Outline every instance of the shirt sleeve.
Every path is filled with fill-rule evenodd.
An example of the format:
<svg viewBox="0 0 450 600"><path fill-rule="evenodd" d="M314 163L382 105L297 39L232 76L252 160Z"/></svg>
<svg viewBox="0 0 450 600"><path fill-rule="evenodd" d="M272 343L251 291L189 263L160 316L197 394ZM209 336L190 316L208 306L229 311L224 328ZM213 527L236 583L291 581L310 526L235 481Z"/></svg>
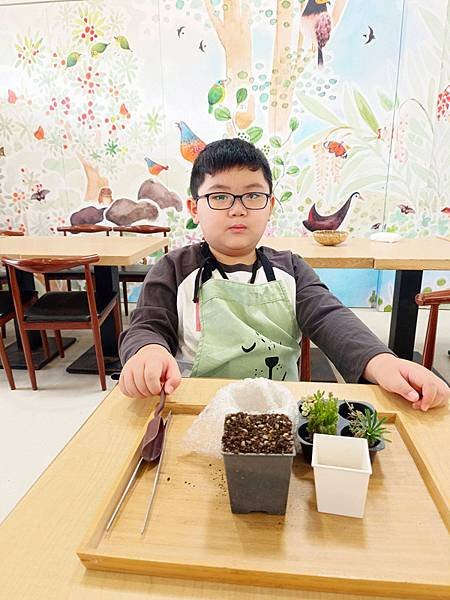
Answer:
<svg viewBox="0 0 450 600"><path fill-rule="evenodd" d="M160 344L175 356L178 346L177 284L175 266L169 255L161 258L156 264L152 266L143 283L141 291L136 308L131 315L129 328L120 334L119 343L119 355L123 366L141 347L150 344Z"/></svg>
<svg viewBox="0 0 450 600"><path fill-rule="evenodd" d="M375 356L382 353L394 354L386 345L382 343L360 319L337 299L320 280L312 268L297 255L293 255L293 264L296 283L296 313L299 326L303 334L307 336L321 349L337 368L347 383L355 383L360 382L367 363Z"/></svg>

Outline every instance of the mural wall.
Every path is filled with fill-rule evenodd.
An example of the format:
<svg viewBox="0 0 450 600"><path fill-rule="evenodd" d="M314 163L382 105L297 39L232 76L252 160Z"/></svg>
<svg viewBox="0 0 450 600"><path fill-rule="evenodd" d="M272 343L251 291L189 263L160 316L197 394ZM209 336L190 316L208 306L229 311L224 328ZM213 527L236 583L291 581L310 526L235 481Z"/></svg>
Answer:
<svg viewBox="0 0 450 600"><path fill-rule="evenodd" d="M59 2L0 7L0 225L34 234L52 234L58 225L73 223L158 223L170 225L172 248L202 239L184 208L192 162L205 143L223 137L240 137L258 145L271 161L278 203L267 233L276 236L304 235L321 226L321 217L362 237L382 228L411 237L450 233L449 163L450 143L450 51L448 29L450 17L448 0L395 0L371 3L360 0L132 0L128 2L93 0L89 2ZM348 304L389 307L392 279L373 272L348 272L343 286L342 272L323 272L324 279ZM449 286L449 273L432 273L424 280L427 287Z"/></svg>

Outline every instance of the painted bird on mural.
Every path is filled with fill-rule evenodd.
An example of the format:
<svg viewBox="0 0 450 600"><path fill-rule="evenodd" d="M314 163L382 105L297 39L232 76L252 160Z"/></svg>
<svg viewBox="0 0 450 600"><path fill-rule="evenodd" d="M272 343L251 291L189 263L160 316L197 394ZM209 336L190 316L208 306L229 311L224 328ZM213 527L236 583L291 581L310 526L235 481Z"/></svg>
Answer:
<svg viewBox="0 0 450 600"><path fill-rule="evenodd" d="M77 52L74 51L69 54L66 60L66 69L75 66L78 62L79 58L82 56L81 53Z"/></svg>
<svg viewBox="0 0 450 600"><path fill-rule="evenodd" d="M109 43L97 42L99 43L94 44L91 49L91 56L95 58L96 57L101 54L106 50L109 45Z"/></svg>
<svg viewBox="0 0 450 600"><path fill-rule="evenodd" d="M316 209L315 204L313 204L309 212L307 220L303 220L303 224L308 231L324 230L336 230L341 225L349 210L353 200L362 199L362 198L359 192L353 192L341 208L331 215L320 215Z"/></svg>
<svg viewBox="0 0 450 600"><path fill-rule="evenodd" d="M114 38L118 43L121 49L128 50L132 51L129 45L129 43L126 37L121 35L117 36L114 37Z"/></svg>
<svg viewBox="0 0 450 600"><path fill-rule="evenodd" d="M335 141L327 141L323 143L324 147L324 148L328 150L328 152L334 154L336 157L347 158L347 150L343 144L339 142Z"/></svg>
<svg viewBox="0 0 450 600"><path fill-rule="evenodd" d="M363 34L363 37L367 39L365 43L366 46L368 44L375 39L375 37L373 29L371 26L368 26L369 30L369 33L367 34Z"/></svg>
<svg viewBox="0 0 450 600"><path fill-rule="evenodd" d="M318 60L318 66L323 67L323 54L322 50L325 45L329 41L332 27L330 16L327 11L327 2L317 2L317 0L308 0L305 8L303 11L301 19L304 30L309 28L312 40L315 40L317 44Z"/></svg>
<svg viewBox="0 0 450 600"><path fill-rule="evenodd" d="M164 166L158 163L147 157L144 158L144 159L147 165L149 173L153 175L158 175L160 174L162 170L168 170L168 166Z"/></svg>
<svg viewBox="0 0 450 600"><path fill-rule="evenodd" d="M208 111L210 115L213 111L213 105L220 103L224 100L226 91L225 86L226 80L217 80L214 84L210 89L208 93L208 101L209 107Z"/></svg>
<svg viewBox="0 0 450 600"><path fill-rule="evenodd" d="M416 211L413 208L406 204L399 204L398 207L400 210L402 214L415 214Z"/></svg>
<svg viewBox="0 0 450 600"><path fill-rule="evenodd" d="M206 145L186 124L184 121L175 123L180 130L181 137L180 142L180 153L188 162L193 162Z"/></svg>

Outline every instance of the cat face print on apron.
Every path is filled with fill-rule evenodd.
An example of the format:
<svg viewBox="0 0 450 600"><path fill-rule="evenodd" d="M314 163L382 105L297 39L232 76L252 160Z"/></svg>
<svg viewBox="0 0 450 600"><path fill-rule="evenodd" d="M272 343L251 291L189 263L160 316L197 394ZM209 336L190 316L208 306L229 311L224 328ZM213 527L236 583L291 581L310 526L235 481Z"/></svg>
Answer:
<svg viewBox="0 0 450 600"><path fill-rule="evenodd" d="M300 334L295 313L284 283L276 280L272 266L261 250L257 249L257 260L254 265L251 279L248 283L232 281L228 279L223 269L213 256L205 243L202 251L207 257L206 275L200 271L197 277L195 297L198 319L201 335L192 370L192 377L234 378L261 377L276 380L298 381L298 370L297 363L300 351L299 342ZM259 261L264 270L268 282L260 284L254 284ZM211 279L211 272L217 268L223 279Z"/></svg>

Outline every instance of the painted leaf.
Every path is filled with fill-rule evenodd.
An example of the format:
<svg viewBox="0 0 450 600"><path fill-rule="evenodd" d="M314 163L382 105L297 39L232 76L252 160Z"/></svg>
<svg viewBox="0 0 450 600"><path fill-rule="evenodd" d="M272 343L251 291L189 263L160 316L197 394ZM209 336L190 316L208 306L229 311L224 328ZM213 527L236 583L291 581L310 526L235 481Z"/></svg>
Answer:
<svg viewBox="0 0 450 600"><path fill-rule="evenodd" d="M363 96L358 90L354 90L354 95L355 99L360 115L376 135L378 133L379 125L377 120L373 112L368 103Z"/></svg>
<svg viewBox="0 0 450 600"><path fill-rule="evenodd" d="M191 218L189 218L186 223L186 229L191 230L196 229L198 226L198 224L194 223L193 219Z"/></svg>
<svg viewBox="0 0 450 600"><path fill-rule="evenodd" d="M300 169L296 166L292 166L287 169L287 174L293 176L297 175L300 171Z"/></svg>
<svg viewBox="0 0 450 600"><path fill-rule="evenodd" d="M438 286L444 286L446 283L446 279L444 278L439 278L436 282Z"/></svg>
<svg viewBox="0 0 450 600"><path fill-rule="evenodd" d="M388 111L392 111L394 104L392 100L386 96L383 92L379 91L378 90L378 94L381 105Z"/></svg>
<svg viewBox="0 0 450 600"><path fill-rule="evenodd" d="M282 144L281 138L278 136L272 136L269 140L270 144L275 148L280 148Z"/></svg>
<svg viewBox="0 0 450 600"><path fill-rule="evenodd" d="M246 100L248 93L246 88L241 88L237 90L236 94L236 98L237 104L241 104L242 103Z"/></svg>
<svg viewBox="0 0 450 600"><path fill-rule="evenodd" d="M280 168L278 167L274 167L272 170L272 175L274 180L275 180L279 179L281 172Z"/></svg>
<svg viewBox="0 0 450 600"><path fill-rule="evenodd" d="M263 129L259 127L252 127L247 130L247 133L249 137L249 141L254 144L256 143L262 138L263 134Z"/></svg>
<svg viewBox="0 0 450 600"><path fill-rule="evenodd" d="M219 121L226 121L231 119L231 114L228 108L223 106L216 109L215 108L214 114L215 118Z"/></svg>
<svg viewBox="0 0 450 600"><path fill-rule="evenodd" d="M299 120L295 117L294 117L290 119L289 124L291 131L295 131L299 126Z"/></svg>
<svg viewBox="0 0 450 600"><path fill-rule="evenodd" d="M292 196L294 194L290 191L286 191L281 195L280 200L280 202L284 202L288 201Z"/></svg>
<svg viewBox="0 0 450 600"><path fill-rule="evenodd" d="M274 163L278 165L283 166L284 164L284 162L282 158L277 156L277 157L274 158Z"/></svg>
<svg viewBox="0 0 450 600"><path fill-rule="evenodd" d="M337 126L343 125L342 124L335 114L334 114L323 106L322 102L312 97L299 93L298 97L304 108L308 110L308 111L322 120Z"/></svg>

